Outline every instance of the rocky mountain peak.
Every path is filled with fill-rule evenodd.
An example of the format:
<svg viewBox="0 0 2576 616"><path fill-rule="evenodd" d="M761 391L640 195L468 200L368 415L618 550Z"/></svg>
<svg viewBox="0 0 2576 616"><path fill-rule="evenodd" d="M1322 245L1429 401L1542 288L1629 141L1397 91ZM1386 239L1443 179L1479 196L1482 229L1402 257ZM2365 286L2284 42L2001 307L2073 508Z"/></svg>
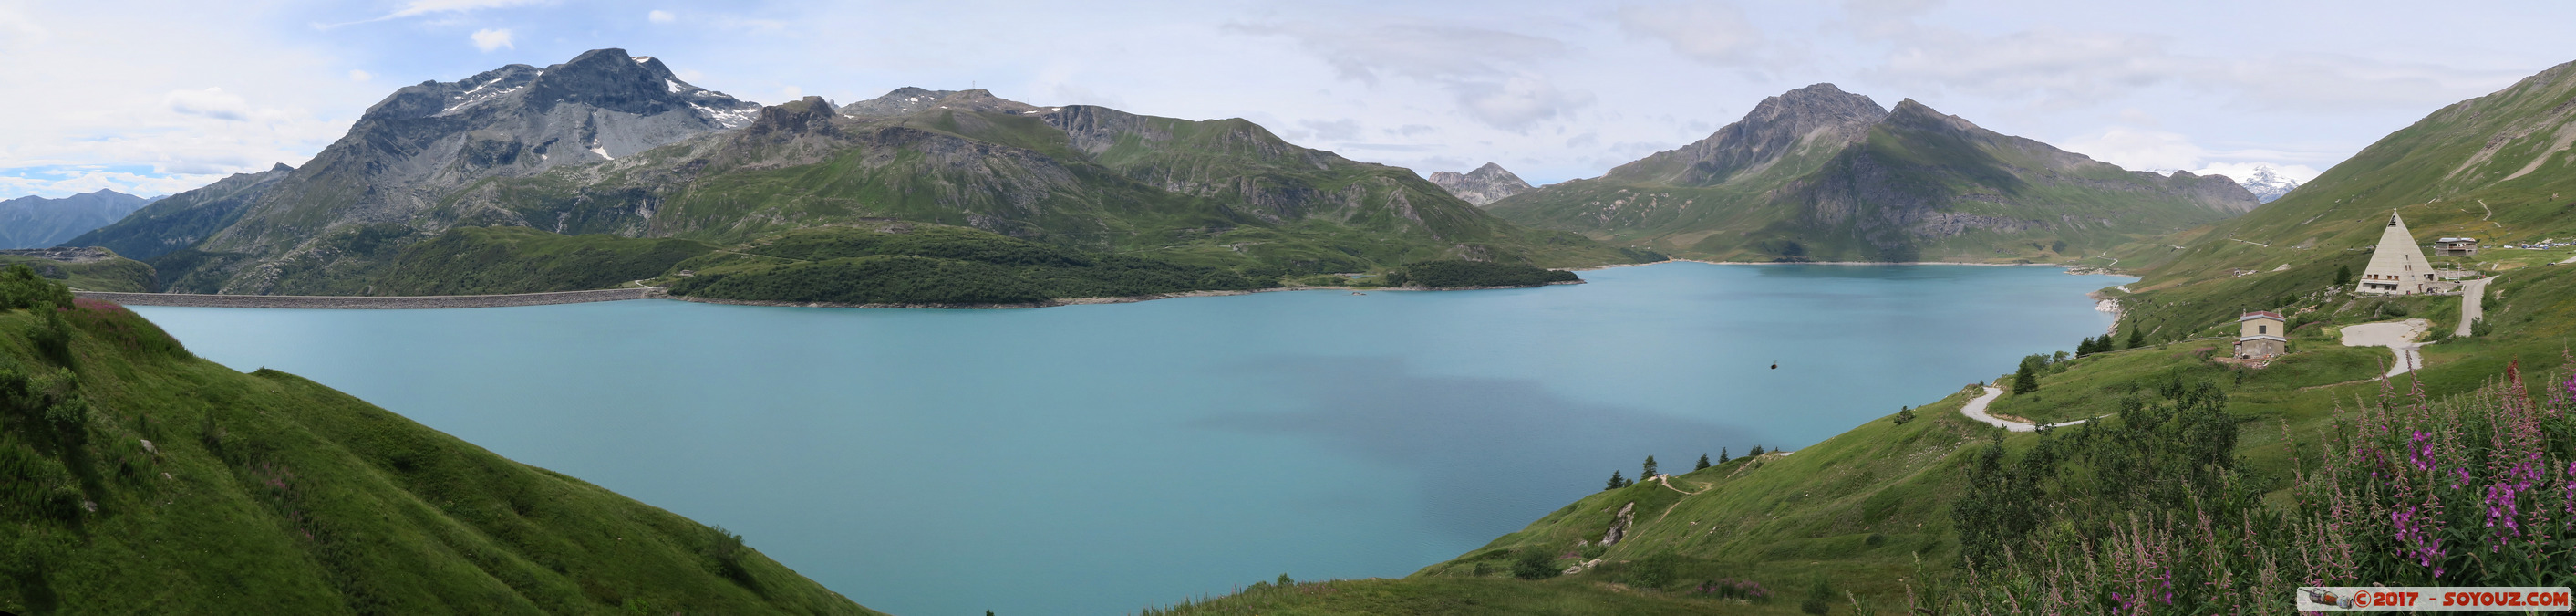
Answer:
<svg viewBox="0 0 2576 616"><path fill-rule="evenodd" d="M856 117L874 117L907 115L930 108L940 100L959 92L951 90L932 90L908 86L896 89L878 98L854 102L840 108L839 114Z"/></svg>
<svg viewBox="0 0 2576 616"><path fill-rule="evenodd" d="M800 100L760 108L756 120L742 132L748 136L815 134L827 135L839 133L832 123L838 113L826 99L819 96L807 96Z"/></svg>
<svg viewBox="0 0 2576 616"><path fill-rule="evenodd" d="M1721 128L1707 138L1675 150L1660 153L1613 170L1610 176L1694 186L1715 185L1739 173L1758 171L1812 143L1837 146L1861 139L1869 127L1888 117L1889 112L1867 96L1846 92L1829 83L1819 83L1766 98L1740 120Z"/></svg>
<svg viewBox="0 0 2576 616"><path fill-rule="evenodd" d="M1466 174L1443 171L1430 175L1430 181L1457 197L1474 205L1482 206L1530 190L1531 186L1514 174L1494 163L1490 162Z"/></svg>

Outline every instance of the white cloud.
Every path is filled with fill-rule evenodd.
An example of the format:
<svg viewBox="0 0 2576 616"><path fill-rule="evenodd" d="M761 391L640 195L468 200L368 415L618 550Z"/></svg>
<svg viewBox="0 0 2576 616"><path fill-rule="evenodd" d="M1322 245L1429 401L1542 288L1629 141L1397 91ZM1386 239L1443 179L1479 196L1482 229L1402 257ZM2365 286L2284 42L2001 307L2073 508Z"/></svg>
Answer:
<svg viewBox="0 0 2576 616"><path fill-rule="evenodd" d="M1317 138L1328 141L1340 142L1357 139L1361 132L1361 125L1355 120L1345 118L1329 121L1307 120L1299 121L1298 125Z"/></svg>
<svg viewBox="0 0 2576 616"><path fill-rule="evenodd" d="M438 13L459 13L492 8L503 8L535 4L541 0L412 0L402 8L380 19L390 19L417 16Z"/></svg>
<svg viewBox="0 0 2576 616"><path fill-rule="evenodd" d="M1299 22L1255 25L1229 24L1226 31L1290 38L1333 69L1340 78L1377 86L1391 76L1437 85L1450 93L1460 112L1489 126L1522 132L1540 121L1557 118L1594 101L1590 93L1560 88L1535 67L1564 59L1570 51L1567 45L1555 39L1494 30L1443 25L1399 23L1372 26Z"/></svg>
<svg viewBox="0 0 2576 616"><path fill-rule="evenodd" d="M676 20L674 14L663 10L652 10L647 13L647 20L653 23L671 23Z"/></svg>
<svg viewBox="0 0 2576 616"><path fill-rule="evenodd" d="M177 113L233 121L246 121L251 111L247 101L241 97L227 93L218 87L199 90L179 90L170 92L164 96L170 110Z"/></svg>
<svg viewBox="0 0 2576 616"><path fill-rule="evenodd" d="M2202 165L2207 151L2183 135L2171 132L2115 126L2096 134L2070 139L2061 145L2064 149L2085 154L2097 160L2133 170L2166 170L2195 168Z"/></svg>
<svg viewBox="0 0 2576 616"><path fill-rule="evenodd" d="M1731 4L1711 2L1707 3L1668 5L1636 5L1619 7L1615 13L1621 29L1633 35L1660 40L1682 55L1704 63L1720 66L1744 66L1756 60L1765 38L1741 9Z"/></svg>
<svg viewBox="0 0 2576 616"><path fill-rule="evenodd" d="M348 72L348 76L352 81L363 82L370 81L374 76L366 71L353 69Z"/></svg>
<svg viewBox="0 0 2576 616"><path fill-rule="evenodd" d="M471 34L470 38L475 47L485 52L489 52L504 47L515 49L512 32L508 29L481 29Z"/></svg>

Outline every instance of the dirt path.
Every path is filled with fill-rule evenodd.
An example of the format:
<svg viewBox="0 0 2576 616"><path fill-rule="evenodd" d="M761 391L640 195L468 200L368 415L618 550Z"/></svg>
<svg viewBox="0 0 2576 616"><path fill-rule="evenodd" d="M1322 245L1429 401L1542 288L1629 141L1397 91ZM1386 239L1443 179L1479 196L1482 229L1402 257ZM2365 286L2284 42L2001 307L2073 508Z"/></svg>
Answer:
<svg viewBox="0 0 2576 616"><path fill-rule="evenodd" d="M2014 432L2033 432L2038 428L2038 424L2015 421L1995 417L1987 412L1988 406L2002 395L2005 390L1995 386L1987 386L1983 395L1969 401L1961 410L1962 414L1972 419ZM2076 421L2048 424L2054 427L2076 425L2090 420L2074 420Z"/></svg>
<svg viewBox="0 0 2576 616"><path fill-rule="evenodd" d="M2421 367L2423 361L2418 349L2424 344L2415 341L2430 327L2430 322L2424 319L2409 319L2403 321L2372 323L2342 327L2341 343L2346 346L2382 346L2390 348L2396 357L2396 363L2381 378L2393 377Z"/></svg>
<svg viewBox="0 0 2576 616"><path fill-rule="evenodd" d="M2470 336L2473 322L2482 318L2482 302L2486 287L2494 278L2486 278L2468 281L2462 283L2463 301L2461 307L2460 322L2454 334L2456 336Z"/></svg>

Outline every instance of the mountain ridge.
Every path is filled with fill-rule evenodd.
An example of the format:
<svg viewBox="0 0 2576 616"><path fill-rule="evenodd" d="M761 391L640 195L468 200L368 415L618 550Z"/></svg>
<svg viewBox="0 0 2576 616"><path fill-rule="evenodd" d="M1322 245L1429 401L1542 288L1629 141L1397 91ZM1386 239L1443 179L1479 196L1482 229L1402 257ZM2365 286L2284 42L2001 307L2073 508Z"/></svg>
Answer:
<svg viewBox="0 0 2576 616"><path fill-rule="evenodd" d="M1408 171L1298 146L1243 118L1197 121L1146 116L1090 105L1038 107L980 90L897 89L877 98L838 106L818 97L761 107L681 83L657 60L605 48L545 69L513 64L460 80L407 86L373 107L346 136L302 168L231 178L86 239L155 262L174 291L267 294L364 294L410 248L459 226L522 226L551 232L735 243L797 229L889 218L968 227L1093 251L1147 251L1178 262L1232 268L1261 277L1373 269L1436 259L1500 260L1558 266L1627 262L1631 257L1572 234L1518 228L1466 203Z"/></svg>
<svg viewBox="0 0 2576 616"><path fill-rule="evenodd" d="M29 196L0 200L0 249L27 249L52 247L98 228L112 224L129 214L150 204L159 198L144 198L107 189L56 198Z"/></svg>
<svg viewBox="0 0 2576 616"><path fill-rule="evenodd" d="M1890 109L1829 84L1816 84L1767 98L1741 119L1698 141L1615 167L1603 176L1540 187L1487 206L1499 216L1526 225L1572 231L1611 243L1717 260L1784 261L1920 261L2059 262L2145 237L2233 216L2260 204L2233 181L2187 174L2172 176L2129 171L2026 138L2004 135L1906 98Z"/></svg>

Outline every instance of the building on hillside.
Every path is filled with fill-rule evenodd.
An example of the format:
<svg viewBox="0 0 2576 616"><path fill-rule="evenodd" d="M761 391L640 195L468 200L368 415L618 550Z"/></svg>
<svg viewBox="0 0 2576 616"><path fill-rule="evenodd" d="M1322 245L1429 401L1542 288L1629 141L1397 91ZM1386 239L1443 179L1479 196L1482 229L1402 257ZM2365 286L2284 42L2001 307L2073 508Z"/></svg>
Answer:
<svg viewBox="0 0 2576 616"><path fill-rule="evenodd" d="M2357 292L2372 294L2407 295L2434 292L2436 278L2433 269L2400 217L2393 211L2377 246L2358 284Z"/></svg>
<svg viewBox="0 0 2576 616"><path fill-rule="evenodd" d="M2287 348L2285 321L2281 314L2269 311L2246 312L2240 319L2241 333L2234 356L2239 359L2265 359L2286 353Z"/></svg>
<svg viewBox="0 0 2576 616"><path fill-rule="evenodd" d="M2445 237L2437 239L2436 246L2436 254L2440 256L2474 256L2477 252L2479 247L2477 239L2461 237Z"/></svg>

